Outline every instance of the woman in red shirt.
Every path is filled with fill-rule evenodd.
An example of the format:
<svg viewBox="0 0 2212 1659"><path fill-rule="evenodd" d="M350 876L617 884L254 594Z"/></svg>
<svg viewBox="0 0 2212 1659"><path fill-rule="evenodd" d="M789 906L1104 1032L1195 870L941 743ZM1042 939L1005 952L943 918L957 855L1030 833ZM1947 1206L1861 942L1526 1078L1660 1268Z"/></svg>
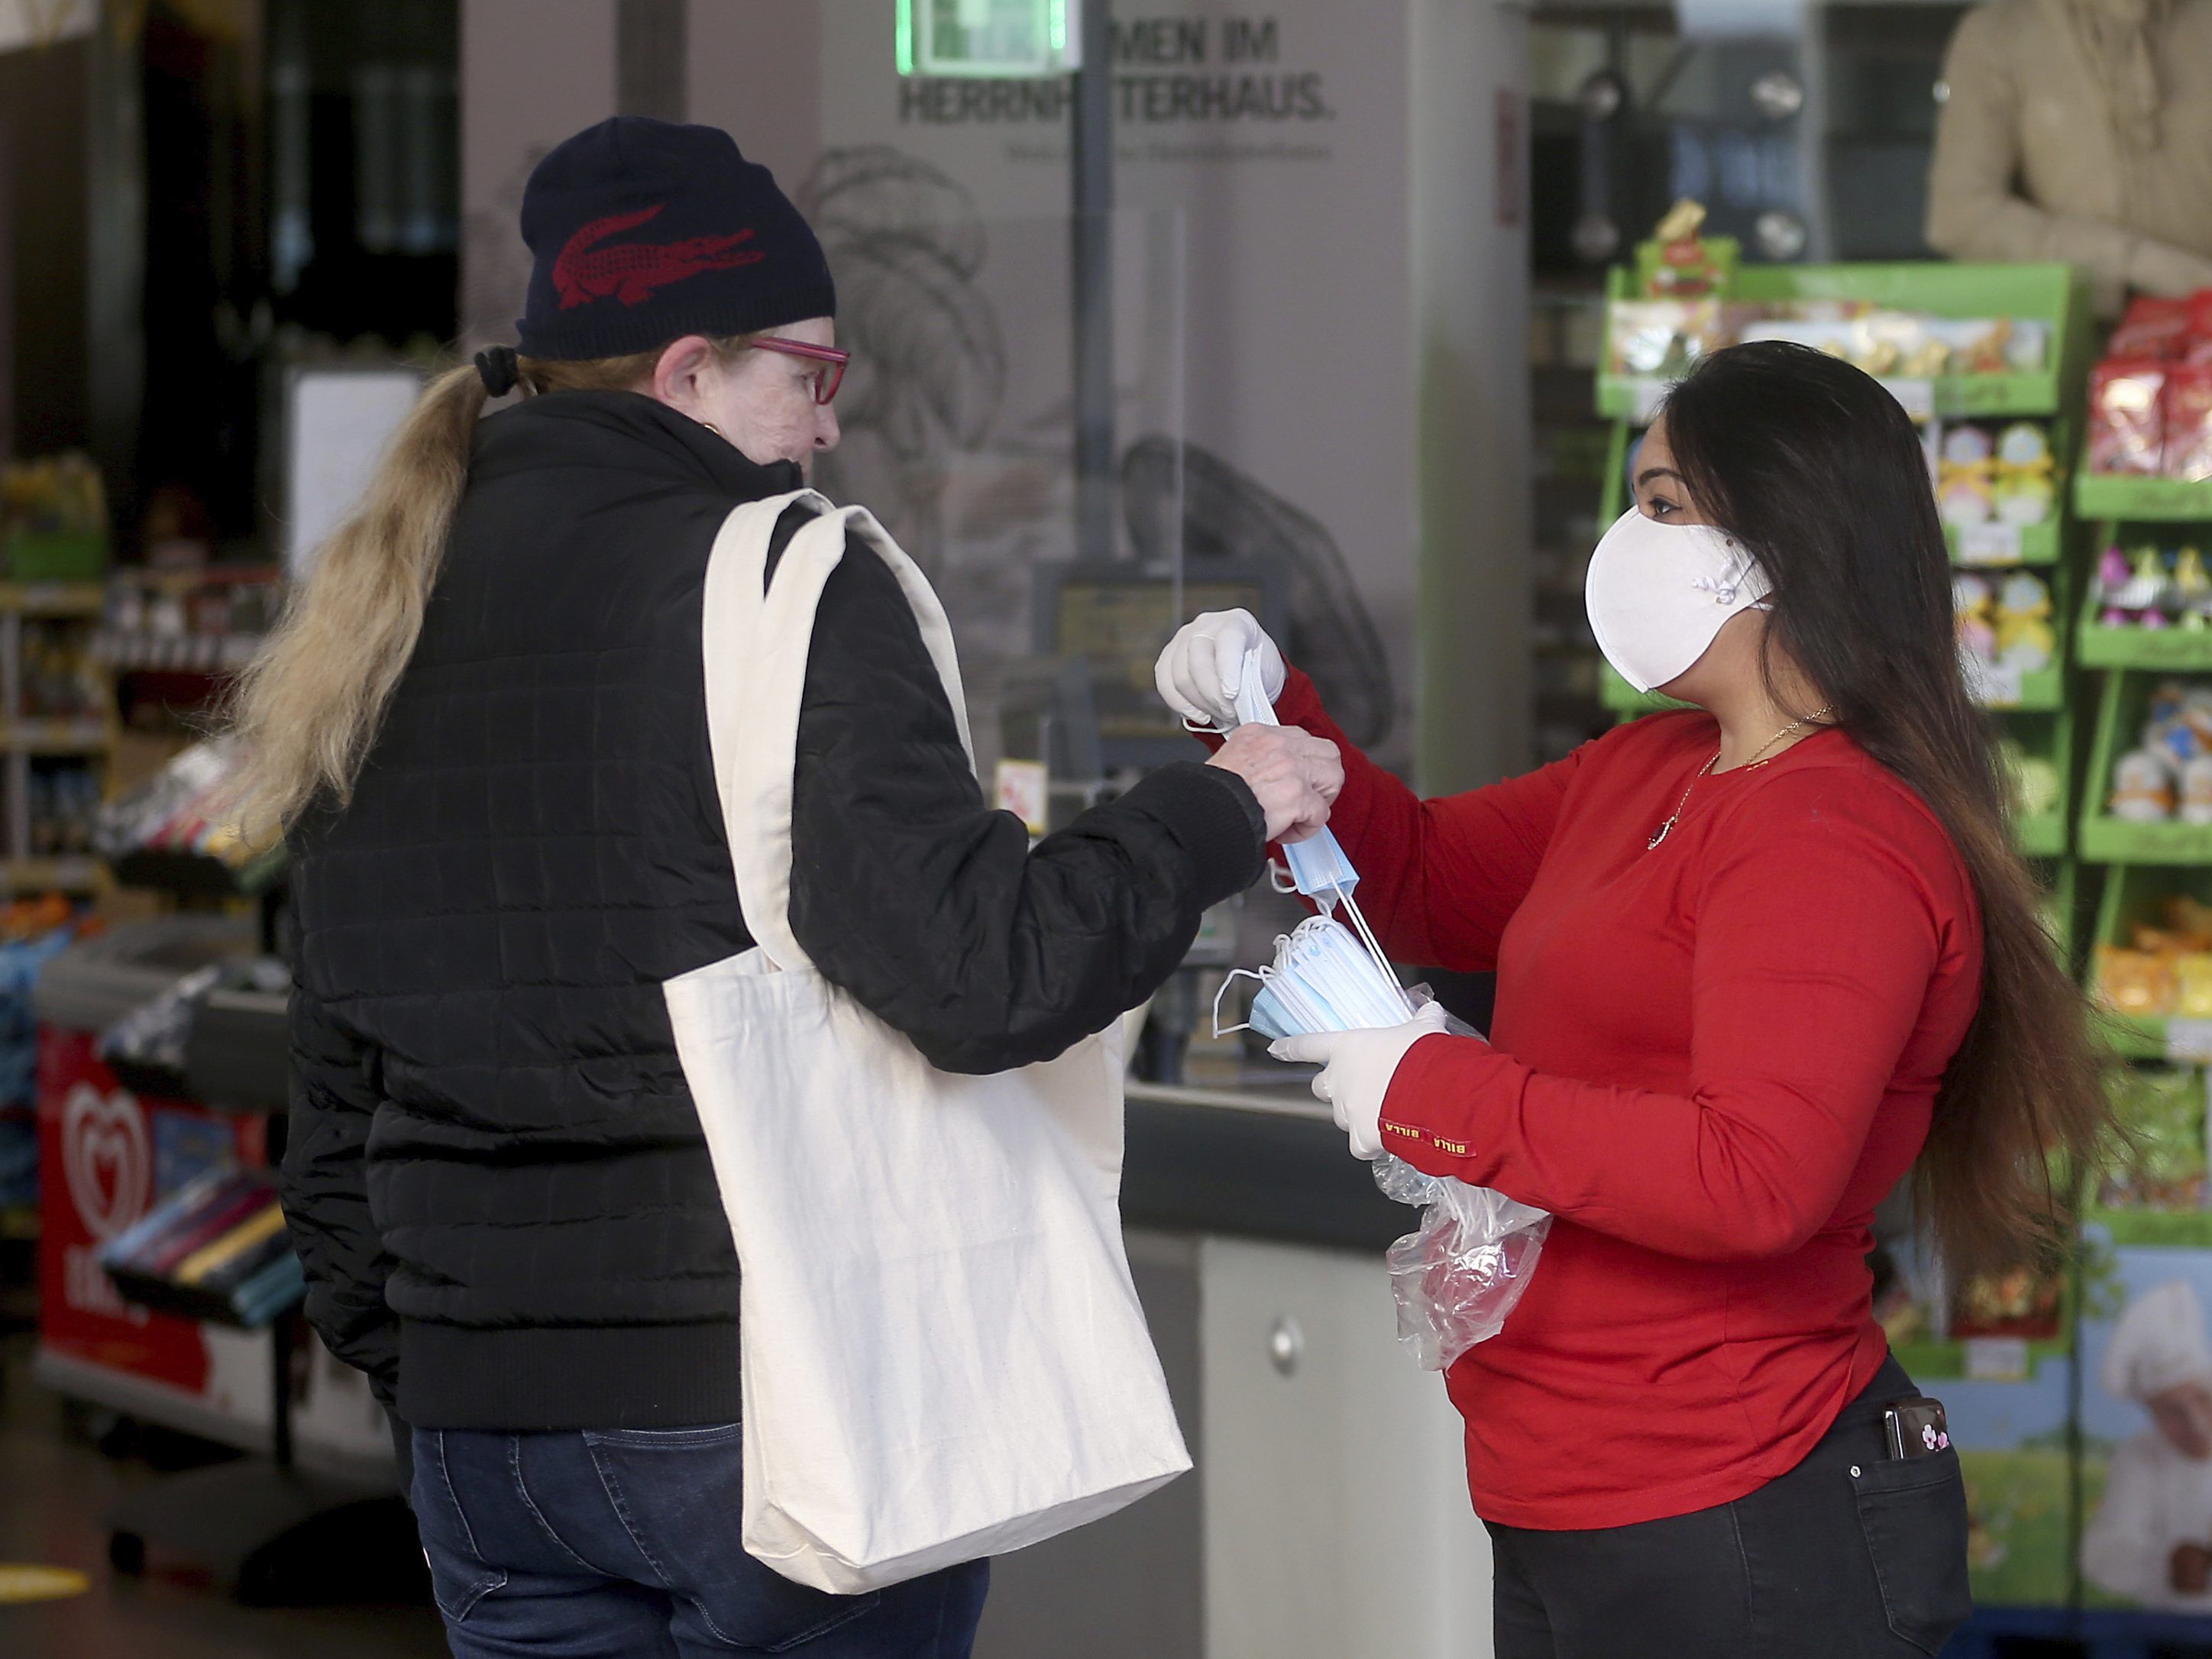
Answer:
<svg viewBox="0 0 2212 1659"><path fill-rule="evenodd" d="M1188 716L1229 722L1246 648L1257 648L1281 719L1339 744L1347 774L1331 823L1362 878L1358 898L1394 960L1498 975L1490 1041L1444 1035L1431 1013L1397 1029L1289 1040L1277 1052L1327 1064L1315 1083L1365 1158L1383 1152L1551 1211L1557 1219L1525 1297L1501 1333L1450 1368L1475 1507L1493 1535L1498 1659L1717 1659L1934 1654L1968 1612L1964 1486L1948 1443L1892 1459L1882 1411L1916 1393L1870 1313L1871 1216L1917 1161L1922 1215L1954 1272L2014 1257L2050 1236L2047 1152L2094 1152L2106 1110L2085 1044L2082 1005L2039 921L2033 884L2007 839L1998 761L1954 656L1948 560L1917 434L1893 398L1859 370L1805 349L1761 343L1717 352L1676 389L1636 460L1636 503L1593 556L1588 599L1601 647L1630 680L1698 707L1629 723L1531 775L1426 802L1356 752L1248 617L1200 618L1163 656L1161 689Z"/></svg>

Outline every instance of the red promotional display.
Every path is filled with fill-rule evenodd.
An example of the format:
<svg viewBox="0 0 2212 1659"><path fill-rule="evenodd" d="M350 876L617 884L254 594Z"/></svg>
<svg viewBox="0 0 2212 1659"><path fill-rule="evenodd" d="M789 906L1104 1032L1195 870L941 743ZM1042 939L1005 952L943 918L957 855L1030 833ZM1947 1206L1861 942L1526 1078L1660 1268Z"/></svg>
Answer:
<svg viewBox="0 0 2212 1659"><path fill-rule="evenodd" d="M264 1127L260 1118L227 1119L186 1103L141 1099L125 1088L96 1057L91 1035L45 1028L40 1036L38 1107L41 1164L49 1175L42 1188L41 1308L40 1334L42 1358L100 1369L123 1382L162 1384L198 1399L207 1393L213 1367L202 1325L125 1304L97 1261L100 1248L140 1218L161 1197L204 1167L210 1152L251 1167L264 1163Z"/></svg>

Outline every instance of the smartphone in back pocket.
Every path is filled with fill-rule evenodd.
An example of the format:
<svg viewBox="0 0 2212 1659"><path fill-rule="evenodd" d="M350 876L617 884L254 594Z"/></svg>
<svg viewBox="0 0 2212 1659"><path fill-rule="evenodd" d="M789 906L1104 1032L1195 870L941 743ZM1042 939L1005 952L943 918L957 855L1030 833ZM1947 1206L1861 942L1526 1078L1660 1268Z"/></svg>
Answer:
<svg viewBox="0 0 2212 1659"><path fill-rule="evenodd" d="M1940 1401L1924 1396L1895 1401L1885 1409L1883 1419L1888 1453L1893 1459L1911 1459L1929 1456L1951 1448L1945 1408Z"/></svg>

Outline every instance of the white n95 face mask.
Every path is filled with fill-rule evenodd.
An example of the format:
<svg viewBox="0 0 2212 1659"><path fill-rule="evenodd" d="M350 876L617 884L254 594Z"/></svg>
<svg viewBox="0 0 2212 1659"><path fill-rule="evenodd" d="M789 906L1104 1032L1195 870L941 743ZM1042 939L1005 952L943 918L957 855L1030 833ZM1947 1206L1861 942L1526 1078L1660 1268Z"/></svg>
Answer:
<svg viewBox="0 0 2212 1659"><path fill-rule="evenodd" d="M1763 608L1772 585L1748 550L1727 532L1712 526L1662 524L1632 505L1607 532L1591 556L1586 580L1586 608L1596 641L1610 665L1639 692L1649 692L1687 672L1710 647L1723 624L1741 611Z"/></svg>

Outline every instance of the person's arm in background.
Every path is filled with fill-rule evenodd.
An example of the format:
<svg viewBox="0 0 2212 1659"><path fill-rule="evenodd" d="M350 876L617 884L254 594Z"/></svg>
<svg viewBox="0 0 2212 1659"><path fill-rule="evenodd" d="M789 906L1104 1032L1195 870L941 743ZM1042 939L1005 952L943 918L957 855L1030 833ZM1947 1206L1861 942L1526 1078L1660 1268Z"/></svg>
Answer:
<svg viewBox="0 0 2212 1659"><path fill-rule="evenodd" d="M799 723L794 785L791 926L817 967L946 1070L985 1073L1053 1057L1146 1000L1184 957L1206 908L1249 887L1261 873L1267 819L1250 787L1222 767L1179 764L1158 770L1117 799L1089 811L1031 850L1021 821L988 805L959 740L951 707L896 578L871 551L855 544L827 581L817 612Z"/></svg>
<svg viewBox="0 0 2212 1659"><path fill-rule="evenodd" d="M2100 311L2116 312L2122 290L2130 288L2159 295L2184 295L2212 283L2212 260L2098 219L2045 210L2020 194L2021 96L2003 33L2004 19L1991 7L1972 10L1960 21L1947 55L1944 76L1949 96L1940 110L1930 172L1925 234L1929 245L1953 258L1999 261L2062 261L2087 270L2100 286Z"/></svg>
<svg viewBox="0 0 2212 1659"><path fill-rule="evenodd" d="M1909 849L1830 795L1824 773L1813 769L1772 780L1698 885L1695 898L1689 1093L1595 1085L1536 1070L1477 1039L1425 1036L1399 1061L1381 1107L1382 1146L1430 1174L1454 1176L1647 1249L1696 1260L1739 1260L1790 1255L1833 1215L1904 1047L1916 1026L1944 944Z"/></svg>
<svg viewBox="0 0 2212 1659"><path fill-rule="evenodd" d="M295 981L290 1001L290 1070L288 1139L280 1177L280 1197L289 1236L307 1278L306 1311L310 1322L334 1356L367 1374L379 1399L389 1408L396 1391L398 1359L398 1325L384 1298L392 1265L369 1212L364 1151L380 1098L374 1050L345 1029L311 991Z"/></svg>

